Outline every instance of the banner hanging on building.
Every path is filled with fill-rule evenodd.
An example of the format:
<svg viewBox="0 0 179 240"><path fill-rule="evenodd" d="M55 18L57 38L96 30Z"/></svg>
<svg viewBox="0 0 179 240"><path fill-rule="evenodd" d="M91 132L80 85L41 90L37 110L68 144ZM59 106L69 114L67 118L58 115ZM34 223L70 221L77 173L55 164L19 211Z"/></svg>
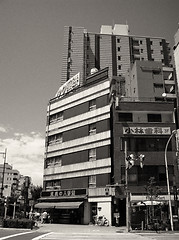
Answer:
<svg viewBox="0 0 179 240"><path fill-rule="evenodd" d="M127 134L144 135L169 135L171 134L171 130L170 127L123 127L123 134Z"/></svg>

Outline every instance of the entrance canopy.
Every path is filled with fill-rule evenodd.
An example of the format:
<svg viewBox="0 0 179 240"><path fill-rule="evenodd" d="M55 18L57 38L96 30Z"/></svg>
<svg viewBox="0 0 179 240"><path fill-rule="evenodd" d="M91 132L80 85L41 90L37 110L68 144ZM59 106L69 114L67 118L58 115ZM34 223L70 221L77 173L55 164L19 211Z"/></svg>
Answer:
<svg viewBox="0 0 179 240"><path fill-rule="evenodd" d="M52 208L59 209L75 209L79 208L79 206L84 202L41 202L43 203L38 203L34 206L35 208L46 209Z"/></svg>

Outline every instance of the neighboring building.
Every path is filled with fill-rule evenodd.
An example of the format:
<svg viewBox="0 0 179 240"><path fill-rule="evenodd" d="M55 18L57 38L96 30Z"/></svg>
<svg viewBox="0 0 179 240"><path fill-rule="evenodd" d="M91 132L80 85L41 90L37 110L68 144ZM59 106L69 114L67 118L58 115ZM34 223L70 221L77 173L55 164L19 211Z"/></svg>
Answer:
<svg viewBox="0 0 179 240"><path fill-rule="evenodd" d="M62 68L61 83L62 85L69 79L79 72L82 76L81 81L85 81L86 77L90 74L91 69L95 67L99 70L109 66L109 77L122 75L124 76L131 66L136 60L142 60L157 61L161 62L163 66L171 67L171 59L169 43L165 39L161 38L148 37L142 36L133 36L129 35L128 25L115 24L113 29L112 26L107 26L103 25L101 28L101 33L91 33L81 27L72 27L72 26L64 28L64 49L62 63Z"/></svg>
<svg viewBox="0 0 179 240"><path fill-rule="evenodd" d="M176 33L174 38L175 42L174 49L173 47L174 51L174 55L175 65L176 70L177 82L178 90L179 88L179 27Z"/></svg>
<svg viewBox="0 0 179 240"><path fill-rule="evenodd" d="M146 98L142 100L134 101L130 98L122 98L119 100L113 94L114 101L112 114L113 124L112 136L113 148L113 173L113 180L112 184L118 183L122 193L122 184L125 184L125 157L125 140L126 142L126 156L133 154L136 160L131 164L135 164L128 170L128 188L130 192L131 210L131 218L133 228L140 228L143 221L144 227L146 227L147 219L145 213L141 217L141 212L137 204L148 200L145 188L150 177L155 177L156 184L161 187L161 193L155 200L159 201L167 205L169 200L167 191L166 176L165 161L164 152L167 141L171 135L172 131L176 129L176 125L174 111L174 103L161 101L156 102L154 98ZM175 138L173 138L168 147L167 152L169 175L170 186L179 186L179 166L177 166L176 155L176 145ZM125 207L126 203L125 195L121 194L113 203L117 211L121 213L120 224L125 225ZM171 194L173 210L176 214L177 210L173 192L171 190ZM161 212L163 220L167 220L168 216L166 213L168 209L164 208ZM145 157L142 168L141 169L139 157L142 153ZM113 84L116 84L113 79Z"/></svg>
<svg viewBox="0 0 179 240"><path fill-rule="evenodd" d="M174 68L170 67L162 66L162 62L152 61L142 61L136 60L131 69L127 73L125 79L125 90L126 88L125 95L127 97L131 97L131 100L136 101L140 100L141 101L145 101L146 99L150 99L153 101L162 101L164 100L169 101L176 102L177 98L176 84L176 80Z"/></svg>
<svg viewBox="0 0 179 240"><path fill-rule="evenodd" d="M18 186L20 175L19 171L14 169L13 168L12 166L7 163L5 163L4 177L3 186L3 196L11 197L12 192L16 190ZM0 183L2 187L3 172L4 164L0 164L0 178L1 180Z"/></svg>

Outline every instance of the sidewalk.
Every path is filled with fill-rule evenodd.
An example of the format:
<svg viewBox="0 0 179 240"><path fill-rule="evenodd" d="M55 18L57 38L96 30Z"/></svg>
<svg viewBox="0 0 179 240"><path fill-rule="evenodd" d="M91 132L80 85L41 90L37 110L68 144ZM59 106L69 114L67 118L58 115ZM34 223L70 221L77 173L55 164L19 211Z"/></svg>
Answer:
<svg viewBox="0 0 179 240"><path fill-rule="evenodd" d="M70 230L70 232L77 233L92 233L96 232L101 233L99 232L103 233L107 232L108 233L126 233L126 227L117 227L111 226L107 227L103 226L87 225L81 225L63 224L43 224L39 223L38 226L39 227L37 230L37 231L42 232L48 232L46 231L61 233L69 233L69 228Z"/></svg>

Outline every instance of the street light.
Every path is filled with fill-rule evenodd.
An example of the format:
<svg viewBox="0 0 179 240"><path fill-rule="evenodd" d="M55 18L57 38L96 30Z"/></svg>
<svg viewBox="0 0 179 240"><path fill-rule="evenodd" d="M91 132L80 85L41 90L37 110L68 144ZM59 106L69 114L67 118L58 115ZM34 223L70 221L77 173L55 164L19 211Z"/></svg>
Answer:
<svg viewBox="0 0 179 240"><path fill-rule="evenodd" d="M172 232L174 230L173 227L173 219L172 210L171 197L170 190L169 179L168 168L167 155L167 151L169 143L172 138L177 132L179 130L173 130L171 135L168 140L166 144L165 151L165 163L166 173L167 187L169 202L169 206L170 220L171 228Z"/></svg>

